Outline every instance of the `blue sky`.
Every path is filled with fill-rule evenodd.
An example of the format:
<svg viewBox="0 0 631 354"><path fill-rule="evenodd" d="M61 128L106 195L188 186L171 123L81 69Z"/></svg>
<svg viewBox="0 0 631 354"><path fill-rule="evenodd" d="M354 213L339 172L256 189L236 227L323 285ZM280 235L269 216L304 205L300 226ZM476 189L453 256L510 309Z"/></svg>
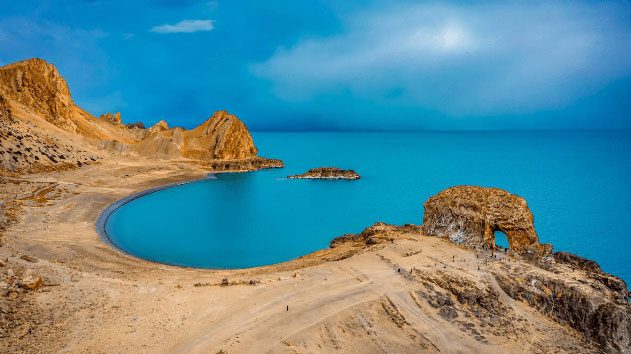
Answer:
<svg viewBox="0 0 631 354"><path fill-rule="evenodd" d="M55 64L68 81L76 102L94 114L121 110L125 122L142 121L149 125L162 118L174 125L193 127L218 109L226 109L238 115L254 130L379 130L468 129L631 129L631 4L627 1L600 2L570 1L479 2L353 1L235 1L154 0L136 1L36 1L4 1L0 21L0 65L31 57L41 57Z"/></svg>

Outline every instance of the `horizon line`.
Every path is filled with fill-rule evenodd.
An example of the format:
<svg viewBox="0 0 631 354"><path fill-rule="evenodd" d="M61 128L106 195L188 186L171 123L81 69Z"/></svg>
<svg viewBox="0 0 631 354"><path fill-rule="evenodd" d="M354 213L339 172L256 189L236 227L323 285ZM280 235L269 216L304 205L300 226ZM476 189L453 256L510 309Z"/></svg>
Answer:
<svg viewBox="0 0 631 354"><path fill-rule="evenodd" d="M500 132L504 133L511 132L631 132L631 128L588 128L584 129L580 128L567 128L563 129L414 129L410 130L388 129L384 130L378 129L343 129L321 130L297 129L250 129L251 132L264 133L433 133L471 133Z"/></svg>

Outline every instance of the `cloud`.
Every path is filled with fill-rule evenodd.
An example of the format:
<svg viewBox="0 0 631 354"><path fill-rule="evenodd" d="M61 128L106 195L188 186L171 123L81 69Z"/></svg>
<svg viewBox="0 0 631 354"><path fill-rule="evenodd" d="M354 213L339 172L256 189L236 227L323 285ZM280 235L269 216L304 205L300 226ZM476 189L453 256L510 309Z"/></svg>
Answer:
<svg viewBox="0 0 631 354"><path fill-rule="evenodd" d="M169 24L159 25L151 28L151 32L168 34L166 33L191 33L203 31L210 31L214 29L214 22L211 20L183 20L173 25Z"/></svg>
<svg viewBox="0 0 631 354"><path fill-rule="evenodd" d="M330 36L306 38L289 47L279 47L273 55L265 61L252 65L251 70L254 75L269 82L276 97L296 103L329 97L350 97L362 102L369 101L377 104L421 108L455 116L513 113L526 113L565 106L583 97L594 94L608 83L631 75L631 28L628 19L631 14L629 6L611 3L593 3L564 2L544 3L529 2L523 3L468 4L410 4L352 14L343 20L344 31Z"/></svg>

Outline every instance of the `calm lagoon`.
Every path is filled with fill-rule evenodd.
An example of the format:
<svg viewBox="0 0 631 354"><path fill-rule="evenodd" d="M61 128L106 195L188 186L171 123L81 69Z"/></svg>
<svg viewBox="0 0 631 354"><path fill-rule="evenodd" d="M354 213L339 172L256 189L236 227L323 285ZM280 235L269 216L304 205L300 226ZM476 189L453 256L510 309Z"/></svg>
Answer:
<svg viewBox="0 0 631 354"><path fill-rule="evenodd" d="M169 188L131 201L111 214L105 226L108 236L115 245L126 252L145 259L169 264L207 268L239 268L260 266L286 261L328 246L330 240L345 233L356 233L378 221L396 224L412 223L422 224L423 202L432 195L451 186L464 184L499 187L526 198L535 217L535 225L542 242L552 243L555 249L568 251L596 260L607 271L631 281L631 156L631 133L627 131L593 131L563 132L443 132L411 133L253 133L261 156L280 158L285 162L286 168L246 173L225 173L209 179ZM332 166L356 170L363 178L356 181L289 180L284 177L318 166Z"/></svg>

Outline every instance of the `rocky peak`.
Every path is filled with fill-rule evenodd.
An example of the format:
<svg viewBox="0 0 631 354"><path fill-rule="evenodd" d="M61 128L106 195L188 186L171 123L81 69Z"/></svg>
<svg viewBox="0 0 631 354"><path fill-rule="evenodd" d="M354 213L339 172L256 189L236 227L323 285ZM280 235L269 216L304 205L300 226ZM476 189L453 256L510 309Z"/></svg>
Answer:
<svg viewBox="0 0 631 354"><path fill-rule="evenodd" d="M111 124L118 125L122 125L122 121L120 112L116 112L114 113L106 113L100 116L101 119Z"/></svg>
<svg viewBox="0 0 631 354"><path fill-rule="evenodd" d="M41 59L30 59L7 65L0 68L0 92L6 98L21 104L28 109L41 116L50 122L65 130L75 132L77 129L75 124L69 119L74 103L72 99L66 82L54 66Z"/></svg>
<svg viewBox="0 0 631 354"><path fill-rule="evenodd" d="M166 121L162 120L161 120L149 128L149 134L153 134L159 132L164 131L169 129L169 127Z"/></svg>
<svg viewBox="0 0 631 354"><path fill-rule="evenodd" d="M183 157L198 159L220 159L224 160L237 159L248 159L256 156L257 150L254 144L251 136L246 126L240 119L226 111L217 111L207 120L194 129L185 132L183 152Z"/></svg>
<svg viewBox="0 0 631 354"><path fill-rule="evenodd" d="M500 231L506 234L511 252L524 254L529 253L541 256L549 254L553 248L548 244L540 244L534 226L534 218L524 198L518 196L497 188L487 188L472 186L457 186L445 190L427 200L424 205L425 210L423 225L425 232L429 235L448 237L453 242L472 247L493 247L495 243L495 232Z"/></svg>

